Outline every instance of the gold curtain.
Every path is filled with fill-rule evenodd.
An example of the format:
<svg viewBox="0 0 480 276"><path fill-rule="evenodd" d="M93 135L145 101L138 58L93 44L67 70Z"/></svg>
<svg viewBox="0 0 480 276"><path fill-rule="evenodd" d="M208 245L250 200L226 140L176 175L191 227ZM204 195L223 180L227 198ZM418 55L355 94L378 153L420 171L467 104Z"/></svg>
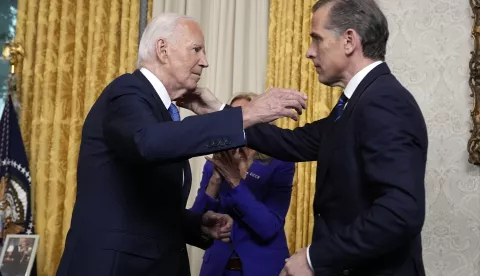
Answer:
<svg viewBox="0 0 480 276"><path fill-rule="evenodd" d="M291 129L322 118L327 116L337 101L341 93L340 89L327 87L319 83L313 64L305 56L310 43L310 37L311 7L315 4L316 0L271 0L270 3L267 78L267 85L293 88L308 94L308 108L301 116L298 122L288 119L283 119L276 122L279 127ZM296 171L290 207L287 215L285 228L290 252L292 253L310 243L313 229L313 213L312 209L315 190L316 162L296 163Z"/></svg>
<svg viewBox="0 0 480 276"><path fill-rule="evenodd" d="M137 56L140 1L133 0L18 0L17 36L15 40L25 47L25 58L18 68L20 77L19 96L21 104L21 129L29 160L33 186L32 195L36 233L40 235L40 242L37 254L37 267L38 275L50 276L55 274L62 252L67 231L70 225L71 215L76 193L76 170L81 130L86 115L99 94L108 83L120 74L134 70Z"/></svg>

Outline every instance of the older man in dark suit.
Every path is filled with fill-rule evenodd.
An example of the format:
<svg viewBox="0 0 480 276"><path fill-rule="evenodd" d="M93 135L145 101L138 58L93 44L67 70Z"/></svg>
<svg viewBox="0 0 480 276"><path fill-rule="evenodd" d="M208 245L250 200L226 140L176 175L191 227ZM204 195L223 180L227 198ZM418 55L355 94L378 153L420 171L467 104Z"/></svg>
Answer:
<svg viewBox="0 0 480 276"><path fill-rule="evenodd" d="M138 71L120 76L107 86L90 111L84 124L78 164L77 197L63 255L57 272L58 276L151 275L185 276L190 274L185 242L204 248L211 244L211 238L228 239L232 221L228 216L210 212L198 214L185 210L186 200L190 191L191 177L188 158L243 146L246 138L243 129L257 123L270 121L285 116L294 118L305 106L305 96L296 90L275 89L244 108L229 108L224 110L220 102L208 90L196 88L202 72L208 65L205 53L204 38L199 26L193 19L174 14L163 14L151 20L144 33L139 46ZM173 100L201 115L181 120Z"/></svg>

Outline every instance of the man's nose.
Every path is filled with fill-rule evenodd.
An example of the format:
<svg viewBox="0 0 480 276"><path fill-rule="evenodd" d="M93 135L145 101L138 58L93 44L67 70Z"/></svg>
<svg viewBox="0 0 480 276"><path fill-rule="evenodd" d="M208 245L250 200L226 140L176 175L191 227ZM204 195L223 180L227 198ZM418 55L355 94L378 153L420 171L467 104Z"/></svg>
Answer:
<svg viewBox="0 0 480 276"><path fill-rule="evenodd" d="M315 52L312 46L310 46L307 51L306 53L306 57L309 59L311 59L315 58L316 54L315 56Z"/></svg>
<svg viewBox="0 0 480 276"><path fill-rule="evenodd" d="M199 65L204 68L208 67L209 65L207 58L205 54L203 54L199 62Z"/></svg>

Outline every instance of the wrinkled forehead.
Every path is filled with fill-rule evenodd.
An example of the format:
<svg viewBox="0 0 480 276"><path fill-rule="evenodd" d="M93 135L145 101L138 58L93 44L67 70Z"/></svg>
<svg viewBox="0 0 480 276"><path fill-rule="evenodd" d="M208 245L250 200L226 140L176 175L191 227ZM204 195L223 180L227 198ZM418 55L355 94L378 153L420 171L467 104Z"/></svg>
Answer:
<svg viewBox="0 0 480 276"><path fill-rule="evenodd" d="M180 20L176 27L172 36L172 39L177 42L184 44L196 44L202 46L204 45L204 36L199 24L191 20L181 19Z"/></svg>

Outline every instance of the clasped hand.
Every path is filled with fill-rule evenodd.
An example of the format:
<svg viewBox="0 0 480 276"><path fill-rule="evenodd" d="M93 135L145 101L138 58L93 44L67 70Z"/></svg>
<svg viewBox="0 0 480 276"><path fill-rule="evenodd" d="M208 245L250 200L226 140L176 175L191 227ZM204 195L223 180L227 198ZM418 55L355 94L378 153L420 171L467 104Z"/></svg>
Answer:
<svg viewBox="0 0 480 276"><path fill-rule="evenodd" d="M206 159L214 164L214 168L216 173L220 174L230 185L233 189L234 188L239 185L240 181L246 177L247 172L253 161L253 153L247 148L236 149L222 152L214 154L212 158L206 157Z"/></svg>
<svg viewBox="0 0 480 276"><path fill-rule="evenodd" d="M231 229L233 225L233 219L229 215L225 214L216 213L211 211L207 211L202 217L202 232L214 239L221 240L224 242L230 242L230 235Z"/></svg>
<svg viewBox="0 0 480 276"><path fill-rule="evenodd" d="M314 276L314 274L310 267L308 263L307 256L307 248L302 248L290 257L285 260L285 265L280 274L280 276Z"/></svg>

